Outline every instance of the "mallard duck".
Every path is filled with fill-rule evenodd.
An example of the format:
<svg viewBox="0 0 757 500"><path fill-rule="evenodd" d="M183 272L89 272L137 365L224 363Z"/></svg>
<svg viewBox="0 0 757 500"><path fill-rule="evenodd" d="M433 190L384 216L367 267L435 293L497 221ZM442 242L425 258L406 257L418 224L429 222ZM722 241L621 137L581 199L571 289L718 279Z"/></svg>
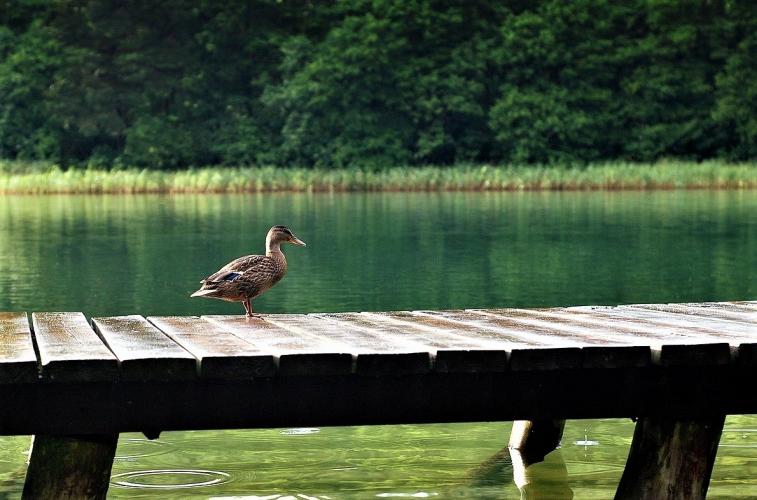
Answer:
<svg viewBox="0 0 757 500"><path fill-rule="evenodd" d="M290 229L284 226L278 225L272 227L268 232L266 238L266 255L247 255L234 260L215 273L202 280L202 287L190 296L213 298L234 302L241 302L248 317L253 317L252 300L273 286L285 276L287 269L287 263L284 255L279 246L283 243L289 243L300 246L307 246L304 242L294 236Z"/></svg>

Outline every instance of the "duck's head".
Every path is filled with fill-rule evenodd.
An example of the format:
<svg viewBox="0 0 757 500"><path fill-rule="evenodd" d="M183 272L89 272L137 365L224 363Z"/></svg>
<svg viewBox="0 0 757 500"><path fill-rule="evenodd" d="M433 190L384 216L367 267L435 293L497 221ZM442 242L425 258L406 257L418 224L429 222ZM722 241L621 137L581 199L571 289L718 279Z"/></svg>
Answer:
<svg viewBox="0 0 757 500"><path fill-rule="evenodd" d="M271 227L266 238L266 242L268 249L273 245L279 245L282 243L290 243L299 246L306 246L306 244L294 235L288 227L280 225Z"/></svg>

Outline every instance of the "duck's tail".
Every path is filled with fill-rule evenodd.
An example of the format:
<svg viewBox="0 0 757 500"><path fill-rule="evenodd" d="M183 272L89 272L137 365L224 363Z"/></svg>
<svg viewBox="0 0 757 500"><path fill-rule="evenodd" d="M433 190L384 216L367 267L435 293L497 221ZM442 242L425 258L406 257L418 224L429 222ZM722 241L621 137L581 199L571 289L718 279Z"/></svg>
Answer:
<svg viewBox="0 0 757 500"><path fill-rule="evenodd" d="M217 295L219 290L215 289L209 289L201 288L190 295L190 297L213 297Z"/></svg>

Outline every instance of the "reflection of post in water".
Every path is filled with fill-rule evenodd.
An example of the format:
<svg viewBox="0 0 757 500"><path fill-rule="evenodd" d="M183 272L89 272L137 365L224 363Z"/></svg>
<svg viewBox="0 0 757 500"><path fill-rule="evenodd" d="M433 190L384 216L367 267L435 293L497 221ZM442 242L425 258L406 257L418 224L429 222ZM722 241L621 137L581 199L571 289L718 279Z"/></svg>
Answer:
<svg viewBox="0 0 757 500"><path fill-rule="evenodd" d="M560 450L558 449L548 454L539 462L533 463L526 461L521 451L509 447L513 470L513 481L520 491L522 500L569 500L573 498L573 492L568 483L567 469Z"/></svg>
<svg viewBox="0 0 757 500"><path fill-rule="evenodd" d="M521 499L573 499L573 493L567 483L567 470L558 447L562 438L565 424L564 420L526 420L514 422L509 443L509 448L513 466L513 478L514 482L521 492Z"/></svg>
<svg viewBox="0 0 757 500"><path fill-rule="evenodd" d="M516 421L513 425L509 446L502 449L477 467L471 474L473 486L503 486L509 483L511 479L521 492L521 499L533 500L546 499L553 500L568 500L573 498L573 493L568 484L567 469L559 449L555 449L559 444L564 427L564 421Z"/></svg>

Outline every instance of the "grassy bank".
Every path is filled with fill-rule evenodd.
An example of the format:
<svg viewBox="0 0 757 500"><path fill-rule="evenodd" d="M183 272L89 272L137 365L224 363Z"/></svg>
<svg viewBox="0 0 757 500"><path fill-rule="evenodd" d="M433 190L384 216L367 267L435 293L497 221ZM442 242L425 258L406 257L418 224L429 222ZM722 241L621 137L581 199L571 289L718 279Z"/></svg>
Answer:
<svg viewBox="0 0 757 500"><path fill-rule="evenodd" d="M451 167L398 167L375 171L352 169L339 170L289 169L266 167L248 167L242 168L212 167L178 171L161 171L132 169L114 170L70 169L65 171L53 166L0 161L0 194L104 193L227 193L283 191L304 192L385 191L436 191L467 190L471 191L673 189L740 189L757 188L757 163L731 164L715 161L701 163L669 161L653 164L607 163L578 167L552 166L486 166L462 165Z"/></svg>

